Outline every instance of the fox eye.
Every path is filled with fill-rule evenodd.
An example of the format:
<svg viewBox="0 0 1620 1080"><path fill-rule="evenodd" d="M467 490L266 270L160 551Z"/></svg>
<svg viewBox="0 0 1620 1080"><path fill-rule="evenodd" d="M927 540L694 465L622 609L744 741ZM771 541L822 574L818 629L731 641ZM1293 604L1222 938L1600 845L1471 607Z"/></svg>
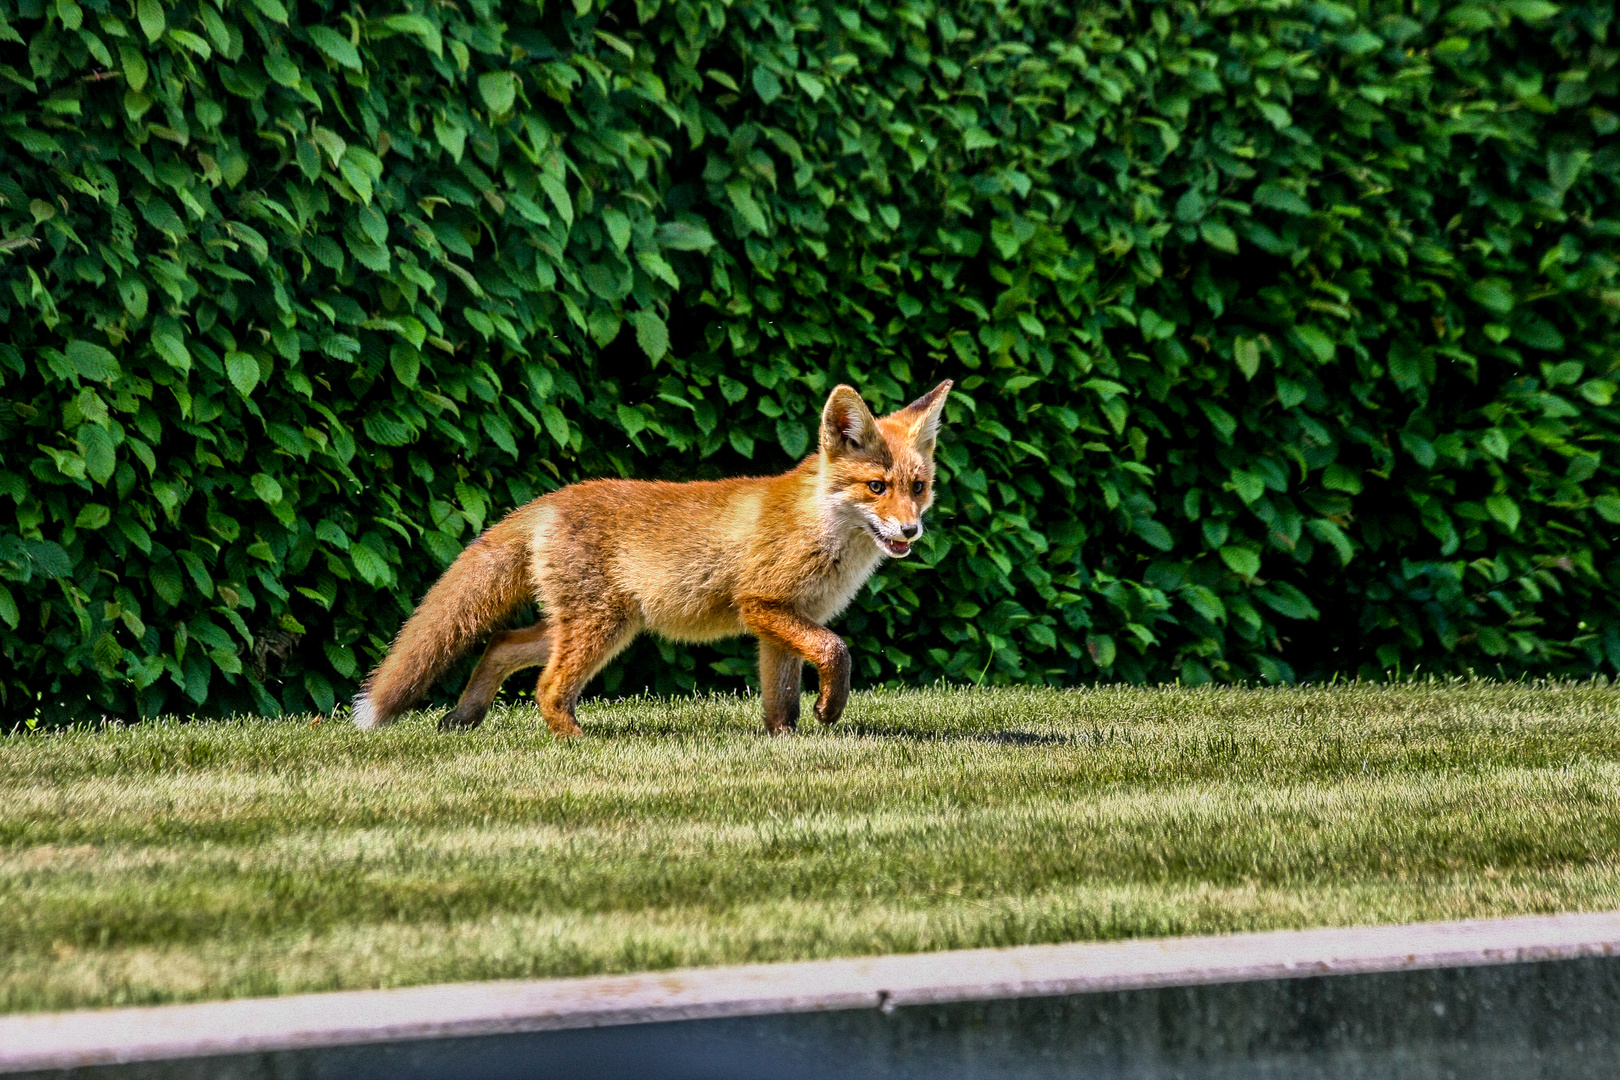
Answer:
<svg viewBox="0 0 1620 1080"><path fill-rule="evenodd" d="M881 480L873 480L868 482L867 486L874 494L881 495L885 493L887 486L885 482Z"/></svg>
<svg viewBox="0 0 1620 1080"><path fill-rule="evenodd" d="M923 492L926 486L924 482L919 480L913 482L912 487L912 492L913 496L920 496Z"/></svg>

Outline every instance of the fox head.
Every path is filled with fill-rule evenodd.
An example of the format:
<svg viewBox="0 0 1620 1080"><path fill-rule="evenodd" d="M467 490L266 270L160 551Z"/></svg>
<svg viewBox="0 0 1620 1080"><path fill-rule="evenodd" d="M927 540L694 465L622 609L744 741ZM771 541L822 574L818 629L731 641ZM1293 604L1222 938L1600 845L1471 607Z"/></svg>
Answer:
<svg viewBox="0 0 1620 1080"><path fill-rule="evenodd" d="M847 522L865 529L886 556L904 557L923 530L921 515L933 502L935 444L945 400L953 384L948 379L906 407L877 419L854 389L846 385L836 386L825 403L820 431L821 470L826 489Z"/></svg>

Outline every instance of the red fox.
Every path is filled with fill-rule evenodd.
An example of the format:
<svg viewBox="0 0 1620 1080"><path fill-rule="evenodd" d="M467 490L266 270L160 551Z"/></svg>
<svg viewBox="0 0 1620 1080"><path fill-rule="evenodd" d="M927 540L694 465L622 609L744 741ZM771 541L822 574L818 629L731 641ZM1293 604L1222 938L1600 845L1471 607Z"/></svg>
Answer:
<svg viewBox="0 0 1620 1080"><path fill-rule="evenodd" d="M904 557L922 531L921 515L933 502L935 442L951 380L904 408L879 420L851 386L838 385L824 404L817 451L782 476L676 483L601 479L561 488L514 511L474 540L431 588L353 702L353 720L366 730L395 720L469 647L527 603L539 602L542 619L531 627L495 633L455 707L439 721L441 730L479 725L505 679L519 669L542 666L535 698L551 730L560 738L581 734L574 708L584 685L643 629L683 642L706 642L748 633L757 638L766 731L788 733L798 725L803 662L816 665L820 685L814 716L829 726L841 717L849 694L850 654L842 639L824 625L843 610L885 556Z"/></svg>

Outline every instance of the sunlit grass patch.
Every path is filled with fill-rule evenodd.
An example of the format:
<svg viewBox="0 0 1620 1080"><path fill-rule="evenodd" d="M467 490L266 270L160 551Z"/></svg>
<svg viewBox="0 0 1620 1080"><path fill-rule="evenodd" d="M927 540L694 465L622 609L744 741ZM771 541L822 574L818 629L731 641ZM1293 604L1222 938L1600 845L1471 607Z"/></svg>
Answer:
<svg viewBox="0 0 1620 1080"><path fill-rule="evenodd" d="M1620 885L1620 692L1604 686L1529 686L1476 683L1291 690L938 691L857 695L843 724L777 741L761 736L757 700L713 698L587 704L584 739L559 744L529 710L497 710L476 733L441 735L424 714L376 734L306 721L176 724L0 739L0 1008L10 1011L504 977L532 977L867 953L1612 907Z"/></svg>

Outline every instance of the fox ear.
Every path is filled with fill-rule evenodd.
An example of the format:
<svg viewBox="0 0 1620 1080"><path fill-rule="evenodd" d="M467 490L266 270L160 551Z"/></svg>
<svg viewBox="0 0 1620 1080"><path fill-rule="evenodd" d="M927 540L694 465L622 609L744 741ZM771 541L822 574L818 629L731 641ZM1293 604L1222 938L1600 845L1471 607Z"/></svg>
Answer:
<svg viewBox="0 0 1620 1080"><path fill-rule="evenodd" d="M917 452L926 456L932 455L941 421L944 404L953 384L953 380L945 380L929 392L893 415L904 425Z"/></svg>
<svg viewBox="0 0 1620 1080"><path fill-rule="evenodd" d="M820 445L823 452L833 456L854 453L871 452L881 440L875 418L857 392L849 385L838 385L831 393L824 407L820 435Z"/></svg>

